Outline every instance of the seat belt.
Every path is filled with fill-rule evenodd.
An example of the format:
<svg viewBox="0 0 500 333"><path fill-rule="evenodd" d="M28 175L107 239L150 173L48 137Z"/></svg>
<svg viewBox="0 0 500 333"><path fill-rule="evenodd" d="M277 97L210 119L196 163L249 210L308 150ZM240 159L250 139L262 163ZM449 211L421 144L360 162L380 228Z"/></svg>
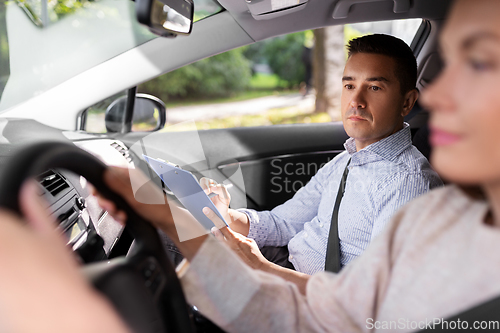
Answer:
<svg viewBox="0 0 500 333"><path fill-rule="evenodd" d="M349 159L343 173L332 214L332 217L330 226L328 242L327 246L325 264L325 271L337 273L341 270L340 256L340 243L338 231L338 216L340 204L345 191L345 186L349 170L348 167L352 159Z"/></svg>
<svg viewBox="0 0 500 333"><path fill-rule="evenodd" d="M493 326L488 328L487 331L498 331L500 325L500 296L496 297L458 314L447 318L443 320L438 324L430 328L427 328L417 332L442 332L455 331L459 329L470 331L474 330L474 323L479 321L479 324L493 322L492 325L499 325L499 326ZM482 329L481 326L475 329ZM467 324L463 323L467 321Z"/></svg>

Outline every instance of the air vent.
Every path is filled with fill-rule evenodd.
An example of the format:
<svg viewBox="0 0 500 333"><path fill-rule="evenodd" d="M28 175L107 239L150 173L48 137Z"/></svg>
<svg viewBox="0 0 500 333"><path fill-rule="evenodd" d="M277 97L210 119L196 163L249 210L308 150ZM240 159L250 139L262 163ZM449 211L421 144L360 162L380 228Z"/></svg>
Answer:
<svg viewBox="0 0 500 333"><path fill-rule="evenodd" d="M132 162L132 159L129 152L128 148L122 144L119 143L115 141L116 142L113 142L109 145L114 148L130 163Z"/></svg>
<svg viewBox="0 0 500 333"><path fill-rule="evenodd" d="M49 170L42 174L38 178L40 183L51 195L55 197L59 193L70 186L60 174L55 172L51 170Z"/></svg>

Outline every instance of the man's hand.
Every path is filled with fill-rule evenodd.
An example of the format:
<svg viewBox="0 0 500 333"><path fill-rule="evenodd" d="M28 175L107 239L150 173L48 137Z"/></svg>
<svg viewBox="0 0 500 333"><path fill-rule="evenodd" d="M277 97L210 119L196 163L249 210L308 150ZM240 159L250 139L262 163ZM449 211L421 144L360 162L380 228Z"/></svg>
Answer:
<svg viewBox="0 0 500 333"><path fill-rule="evenodd" d="M247 236L249 232L249 222L248 218L246 214L233 209L229 208L231 197L225 185L221 184L217 184L214 180L204 177L200 179L200 185L204 190L206 194L215 193L219 195L210 198L218 210L232 229L242 235Z"/></svg>
<svg viewBox="0 0 500 333"><path fill-rule="evenodd" d="M210 199L214 204L217 209L228 223L231 221L231 217L229 214L229 208L231 197L225 185L221 184L217 184L214 180L206 177L202 177L199 182L202 188L207 195L211 193L215 193L218 194Z"/></svg>

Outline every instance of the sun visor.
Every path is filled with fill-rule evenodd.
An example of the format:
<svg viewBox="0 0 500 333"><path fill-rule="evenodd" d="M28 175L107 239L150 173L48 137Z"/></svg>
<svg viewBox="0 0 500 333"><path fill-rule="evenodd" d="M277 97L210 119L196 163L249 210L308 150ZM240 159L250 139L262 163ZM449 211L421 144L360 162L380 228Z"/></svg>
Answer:
<svg viewBox="0 0 500 333"><path fill-rule="evenodd" d="M305 8L308 0L246 0L247 5L252 16L257 20L262 20L271 19L292 13L299 11Z"/></svg>
<svg viewBox="0 0 500 333"><path fill-rule="evenodd" d="M332 15L334 19L344 19L348 17L350 10L352 6L357 5L368 3L380 2L385 1L387 2L391 0L339 0L336 5ZM393 13L405 13L409 11L411 6L410 0L392 0L394 4L393 5Z"/></svg>

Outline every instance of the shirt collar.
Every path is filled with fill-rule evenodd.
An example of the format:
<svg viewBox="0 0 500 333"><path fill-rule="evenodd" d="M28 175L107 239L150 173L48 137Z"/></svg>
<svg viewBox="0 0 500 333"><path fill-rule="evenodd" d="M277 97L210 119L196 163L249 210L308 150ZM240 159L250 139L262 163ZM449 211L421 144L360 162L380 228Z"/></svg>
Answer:
<svg viewBox="0 0 500 333"><path fill-rule="evenodd" d="M385 159L390 161L394 161L403 151L412 145L411 137L411 133L409 125L405 122L403 125L403 129L391 135L368 146L364 148L358 152L356 150L355 140L353 138L349 138L344 144L344 146L348 153L352 156L356 153L360 153L364 151L369 152L376 154Z"/></svg>

